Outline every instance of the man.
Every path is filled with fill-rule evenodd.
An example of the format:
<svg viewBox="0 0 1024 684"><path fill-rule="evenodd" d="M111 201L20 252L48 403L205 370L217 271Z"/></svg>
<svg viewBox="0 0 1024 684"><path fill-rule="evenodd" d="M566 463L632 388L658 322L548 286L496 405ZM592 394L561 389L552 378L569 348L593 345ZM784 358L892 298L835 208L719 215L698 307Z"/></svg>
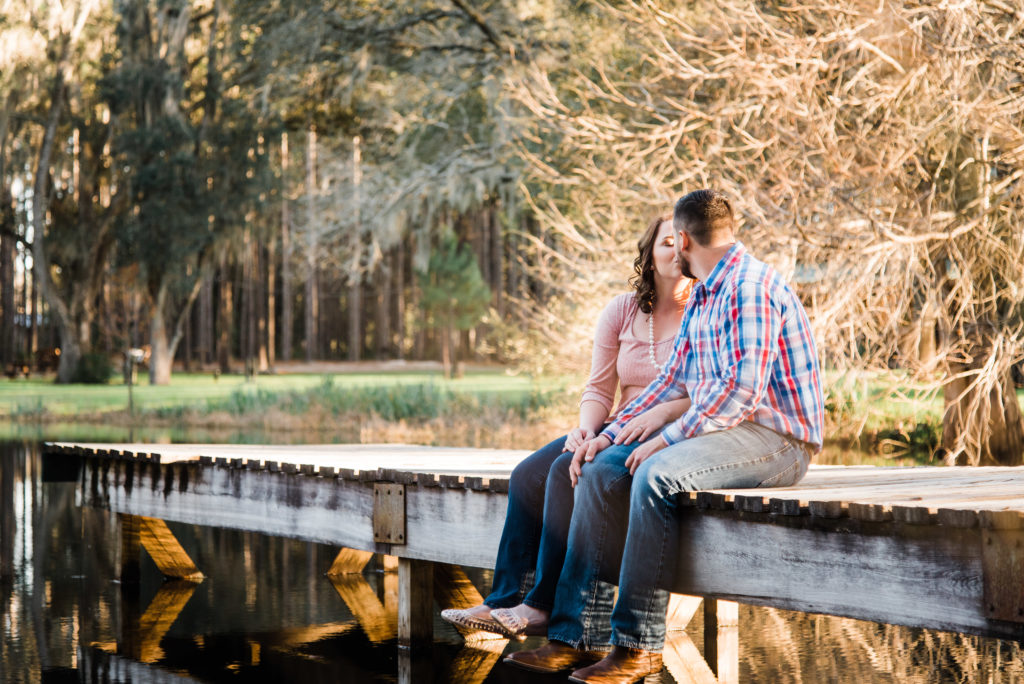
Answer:
<svg viewBox="0 0 1024 684"><path fill-rule="evenodd" d="M673 218L678 256L683 274L697 279L669 360L657 379L600 434L576 451L565 485L577 487L566 556L548 626L549 644L539 649L511 654L505 661L535 671L554 672L594 661L594 651L610 642L613 648L598 662L573 672L570 681L592 683L633 682L661 670L669 585L676 567L675 554L680 533L675 509L678 492L704 489L785 486L794 484L805 474L811 455L821 447L823 414L818 362L808 320L799 299L772 268L752 257L734 236L735 220L727 197L714 190L697 190L678 200ZM688 395L693 403L681 418L644 442L628 444L636 436L622 431L627 422L653 405ZM603 568L613 568L622 547L618 597L612 610L598 588Z"/></svg>

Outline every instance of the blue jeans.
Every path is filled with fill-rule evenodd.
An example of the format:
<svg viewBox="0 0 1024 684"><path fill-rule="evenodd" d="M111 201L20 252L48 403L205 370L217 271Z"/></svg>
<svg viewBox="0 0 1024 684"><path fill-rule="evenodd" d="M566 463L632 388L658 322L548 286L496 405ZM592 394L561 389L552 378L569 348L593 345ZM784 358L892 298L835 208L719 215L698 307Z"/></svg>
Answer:
<svg viewBox="0 0 1024 684"><path fill-rule="evenodd" d="M677 565L676 551L681 538L675 500L678 492L712 489L790 486L804 476L811 456L803 443L748 421L733 428L689 439L656 452L631 475L623 463L637 445L613 446L601 451L590 464L585 464L575 494L575 505L570 527L566 557L557 586L557 599L549 621L548 638L589 650L608 644L659 652L663 647L669 586ZM602 577L613 573L618 564L619 596L613 607L600 589Z"/></svg>
<svg viewBox="0 0 1024 684"><path fill-rule="evenodd" d="M538 609L550 611L554 603L554 595L566 550L566 541L573 508L573 497L568 477L568 468L573 454L562 451L567 437L563 436L538 450L519 463L510 475L507 512L497 556L491 593L484 599L487 605L495 607L511 607L524 603ZM546 495L553 491L555 496Z"/></svg>

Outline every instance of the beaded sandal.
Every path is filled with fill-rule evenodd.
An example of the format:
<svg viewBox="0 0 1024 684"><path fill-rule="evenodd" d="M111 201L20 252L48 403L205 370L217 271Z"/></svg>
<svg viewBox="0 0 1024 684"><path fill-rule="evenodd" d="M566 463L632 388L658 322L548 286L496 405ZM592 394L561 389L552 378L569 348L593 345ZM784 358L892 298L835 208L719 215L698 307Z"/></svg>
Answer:
<svg viewBox="0 0 1024 684"><path fill-rule="evenodd" d="M444 609L440 614L442 619L452 624L461 632L483 631L490 632L507 636L507 630L493 618L487 617L475 616L465 609Z"/></svg>
<svg viewBox="0 0 1024 684"><path fill-rule="evenodd" d="M511 609L505 608L499 608L491 611L491 616L500 626L505 634L509 637L521 641L530 636L542 636L547 634L547 624L532 624L526 619L515 614Z"/></svg>

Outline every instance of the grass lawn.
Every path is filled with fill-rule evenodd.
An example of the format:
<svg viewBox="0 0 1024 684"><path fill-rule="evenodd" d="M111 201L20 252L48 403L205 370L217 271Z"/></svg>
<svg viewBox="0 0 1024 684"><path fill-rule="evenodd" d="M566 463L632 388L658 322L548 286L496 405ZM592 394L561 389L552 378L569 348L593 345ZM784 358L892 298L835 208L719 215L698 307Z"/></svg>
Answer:
<svg viewBox="0 0 1024 684"><path fill-rule="evenodd" d="M400 385L434 385L460 393L475 394L479 393L511 395L526 394L538 390L551 390L564 386L564 378L536 378L523 375L512 375L497 369L482 371L467 371L464 377L447 381L440 372L354 372L346 373L261 375L248 382L241 375L224 375L175 373L169 386L150 386L144 378L132 390L136 409L151 409L181 407L203 408L210 400L227 399L236 393L281 392L299 392L313 389L329 381L335 388L388 387ZM0 419L28 418L46 413L52 416L74 416L126 410L128 406L128 387L119 381L105 385L57 385L50 378L0 380Z"/></svg>

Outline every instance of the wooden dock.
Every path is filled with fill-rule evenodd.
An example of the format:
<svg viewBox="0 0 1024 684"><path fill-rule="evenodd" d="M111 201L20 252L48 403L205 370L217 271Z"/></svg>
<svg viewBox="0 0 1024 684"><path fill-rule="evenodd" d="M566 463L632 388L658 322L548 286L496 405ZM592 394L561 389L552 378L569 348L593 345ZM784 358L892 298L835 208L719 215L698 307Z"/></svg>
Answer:
<svg viewBox="0 0 1024 684"><path fill-rule="evenodd" d="M775 489L695 492L681 501L682 551L672 590L680 594L716 599L709 607L733 601L920 627L1018 639L1024 637L1024 468L899 468L814 466L799 486ZM457 566L492 567L504 518L509 471L529 452L386 445L264 446L196 445L120 445L55 443L46 445L47 463L53 476L77 481L79 505L105 508L122 515L122 543L130 570L131 550L140 546L164 558L163 572L180 578L201 570L184 562L162 520L229 528L336 545L345 549L336 563L337 572L360 570L373 552L398 559L398 638L405 643L429 635L433 603L468 606L480 598ZM444 564L452 584L438 593L431 564Z"/></svg>

